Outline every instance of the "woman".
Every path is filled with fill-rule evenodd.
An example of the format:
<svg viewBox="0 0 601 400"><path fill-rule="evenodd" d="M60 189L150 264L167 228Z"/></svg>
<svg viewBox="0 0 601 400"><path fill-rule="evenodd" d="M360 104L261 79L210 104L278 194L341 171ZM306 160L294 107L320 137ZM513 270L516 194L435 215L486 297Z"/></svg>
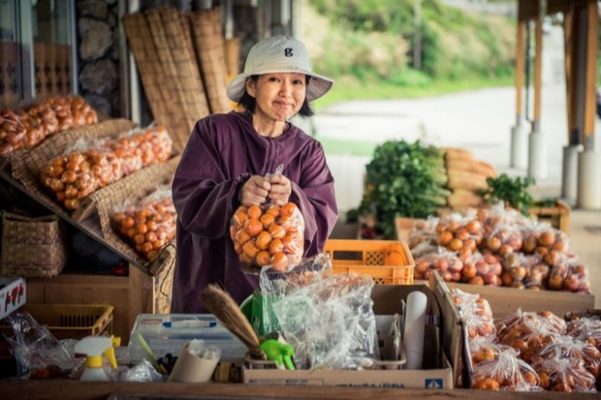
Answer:
<svg viewBox="0 0 601 400"><path fill-rule="evenodd" d="M276 36L259 41L249 52L243 73L236 77L227 88L228 97L242 106L245 112L212 115L198 121L185 149L173 180L173 200L178 213L177 228L177 256L172 299L172 313L194 313L204 311L200 301L200 291L210 283L219 283L240 303L258 287L258 277L242 272L229 235L230 218L239 205L295 202L305 219L304 256L308 257L321 252L337 218L333 181L320 143L287 121L296 114L307 116L313 114L308 102L325 94L333 84L330 79L314 74L304 45L300 41L284 36ZM284 165L283 173L266 178L280 163Z"/></svg>

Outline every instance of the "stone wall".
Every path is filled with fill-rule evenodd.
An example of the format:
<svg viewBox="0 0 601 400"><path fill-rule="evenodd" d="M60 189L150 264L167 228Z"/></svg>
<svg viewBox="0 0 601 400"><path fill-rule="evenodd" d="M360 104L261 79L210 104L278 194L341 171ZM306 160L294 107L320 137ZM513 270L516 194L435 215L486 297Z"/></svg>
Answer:
<svg viewBox="0 0 601 400"><path fill-rule="evenodd" d="M120 116L121 112L119 89L119 55L118 0L81 0L76 2L76 14L78 53L78 76L79 92L97 111L109 116Z"/></svg>

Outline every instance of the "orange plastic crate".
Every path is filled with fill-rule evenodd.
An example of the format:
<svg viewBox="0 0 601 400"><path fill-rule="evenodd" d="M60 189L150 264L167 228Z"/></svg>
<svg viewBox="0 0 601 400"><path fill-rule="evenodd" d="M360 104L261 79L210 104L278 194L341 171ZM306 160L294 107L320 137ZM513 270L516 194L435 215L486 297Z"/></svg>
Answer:
<svg viewBox="0 0 601 400"><path fill-rule="evenodd" d="M352 272L371 276L376 284L413 284L413 278L415 262L406 244L398 241L374 240L355 240L329 239L326 242L324 251L330 256L332 263L334 273L347 273ZM395 244L402 248L403 252L401 256L400 265L385 265L385 251L390 244Z"/></svg>

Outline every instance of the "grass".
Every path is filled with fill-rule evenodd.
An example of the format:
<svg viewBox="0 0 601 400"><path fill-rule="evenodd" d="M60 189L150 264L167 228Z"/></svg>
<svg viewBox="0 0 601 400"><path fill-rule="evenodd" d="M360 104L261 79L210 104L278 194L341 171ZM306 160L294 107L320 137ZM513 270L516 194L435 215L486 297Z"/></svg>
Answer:
<svg viewBox="0 0 601 400"><path fill-rule="evenodd" d="M313 102L314 109L318 111L338 102L353 100L379 100L429 97L456 92L486 88L495 87L511 86L515 83L512 77L502 77L504 78L481 79L476 79L456 81L434 81L427 85L421 86L399 86L384 82L360 82L352 80L345 81L334 85L331 91L325 96Z"/></svg>
<svg viewBox="0 0 601 400"><path fill-rule="evenodd" d="M322 145L326 154L335 155L369 156L372 156L373 151L377 144L370 142L354 140L333 138L321 137L318 134L317 138Z"/></svg>

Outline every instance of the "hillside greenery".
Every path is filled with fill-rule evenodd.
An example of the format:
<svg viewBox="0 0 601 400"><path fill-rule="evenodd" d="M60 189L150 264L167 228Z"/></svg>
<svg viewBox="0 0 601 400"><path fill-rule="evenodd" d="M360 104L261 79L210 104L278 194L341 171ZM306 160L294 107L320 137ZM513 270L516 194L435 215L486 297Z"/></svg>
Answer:
<svg viewBox="0 0 601 400"><path fill-rule="evenodd" d="M384 92L383 98L410 97L478 87L510 84L512 79L515 42L515 23L506 17L467 13L461 10L446 6L439 0L421 0L420 23L416 26L415 9L416 0L348 0L341 2L334 0L311 0L306 3L303 13L303 37L311 53L316 70L337 80L330 102L344 98L377 98ZM421 65L416 69L413 62L414 46L419 42Z"/></svg>

